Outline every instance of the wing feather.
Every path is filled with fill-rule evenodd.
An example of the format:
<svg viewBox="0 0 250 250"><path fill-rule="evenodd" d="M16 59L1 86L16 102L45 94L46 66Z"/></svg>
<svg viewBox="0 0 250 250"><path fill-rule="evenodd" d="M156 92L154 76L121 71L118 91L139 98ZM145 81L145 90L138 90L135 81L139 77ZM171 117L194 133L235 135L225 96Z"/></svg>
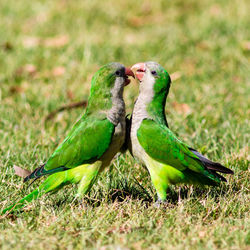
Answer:
<svg viewBox="0 0 250 250"><path fill-rule="evenodd" d="M168 127L159 124L152 120L148 119L144 119L141 124L137 132L137 136L139 141L141 145L149 156L158 161L162 163L167 164L183 172L187 168L198 173L202 173L207 172L205 168L198 158L194 153L189 150L188 146L180 141L172 132Z"/></svg>
<svg viewBox="0 0 250 250"><path fill-rule="evenodd" d="M31 173L31 175L26 177L25 180L26 181L32 178L37 178L47 174L53 173L65 170L76 167L80 165L88 163L92 163L100 158L106 151L109 147L114 133L115 127L107 118L103 119L99 119L90 117L83 119L78 121L69 133L69 134L61 144L57 148L48 160L44 166L38 168Z"/></svg>

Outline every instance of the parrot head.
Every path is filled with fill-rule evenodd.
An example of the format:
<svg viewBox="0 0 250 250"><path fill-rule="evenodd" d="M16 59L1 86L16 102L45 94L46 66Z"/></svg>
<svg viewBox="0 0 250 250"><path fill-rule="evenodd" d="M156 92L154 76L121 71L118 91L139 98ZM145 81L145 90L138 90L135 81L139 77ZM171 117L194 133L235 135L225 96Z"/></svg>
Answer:
<svg viewBox="0 0 250 250"><path fill-rule="evenodd" d="M164 92L165 92L167 95L169 90L171 82L171 79L167 71L159 64L155 62L150 61L148 62L142 63L138 63L132 66L131 69L133 72L136 78L140 84L140 93L145 92L150 92L155 94L156 95L160 94Z"/></svg>
<svg viewBox="0 0 250 250"><path fill-rule="evenodd" d="M130 68L127 68L123 65L119 63L113 62L105 65L100 68L94 75L92 79L91 85L90 96L88 102L89 108L93 107L95 109L109 108L112 104L114 98L121 99L123 98L123 92L124 86L128 85L130 82L129 76L135 77Z"/></svg>
<svg viewBox="0 0 250 250"><path fill-rule="evenodd" d="M100 87L104 89L107 88L112 88L116 85L123 87L129 84L131 82L130 81L127 76L132 76L134 77L133 73L130 68L127 68L123 65L119 63L113 62L105 65L100 68L95 74L92 79L92 84L91 88L98 88Z"/></svg>

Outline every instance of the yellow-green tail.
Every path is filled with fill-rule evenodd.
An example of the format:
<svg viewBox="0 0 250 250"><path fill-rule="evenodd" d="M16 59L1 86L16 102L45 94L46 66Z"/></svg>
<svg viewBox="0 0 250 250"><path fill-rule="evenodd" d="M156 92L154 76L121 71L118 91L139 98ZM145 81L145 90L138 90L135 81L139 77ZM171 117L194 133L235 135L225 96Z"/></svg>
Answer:
<svg viewBox="0 0 250 250"><path fill-rule="evenodd" d="M102 162L98 161L91 165L85 164L72 169L50 175L38 188L17 202L8 207L2 211L2 215L8 212L10 213L17 210L22 208L32 201L47 193L52 191L56 191L60 189L65 185L70 184L75 184L80 182L78 189L78 196L82 196L88 192L92 186L99 172Z"/></svg>

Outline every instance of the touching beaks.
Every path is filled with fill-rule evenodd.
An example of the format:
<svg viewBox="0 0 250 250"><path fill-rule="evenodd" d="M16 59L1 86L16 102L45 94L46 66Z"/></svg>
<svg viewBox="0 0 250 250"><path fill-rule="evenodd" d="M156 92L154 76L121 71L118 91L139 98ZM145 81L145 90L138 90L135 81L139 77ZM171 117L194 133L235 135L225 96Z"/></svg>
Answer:
<svg viewBox="0 0 250 250"><path fill-rule="evenodd" d="M131 69L134 73L136 77L139 81L143 81L142 80L144 76L146 71L146 67L145 63L138 63L134 65L131 68Z"/></svg>
<svg viewBox="0 0 250 250"><path fill-rule="evenodd" d="M135 78L133 71L129 68L126 67L125 70L125 76L126 74L125 81L125 86L129 84L130 82L130 78L129 80L128 76L133 76L131 77Z"/></svg>

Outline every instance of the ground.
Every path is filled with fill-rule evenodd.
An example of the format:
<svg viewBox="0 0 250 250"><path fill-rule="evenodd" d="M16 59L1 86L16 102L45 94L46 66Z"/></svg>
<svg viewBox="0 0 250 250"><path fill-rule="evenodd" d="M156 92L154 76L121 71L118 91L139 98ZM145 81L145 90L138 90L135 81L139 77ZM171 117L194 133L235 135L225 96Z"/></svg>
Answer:
<svg viewBox="0 0 250 250"><path fill-rule="evenodd" d="M1 0L0 17L0 186L0 210L32 190L39 182L27 187L20 177L14 175L13 164L32 170L46 160L85 108L80 108L58 114L51 120L45 122L45 117L53 110L63 105L87 99L92 75L102 65L111 61L121 62L128 66L141 61L153 60L163 65L172 76L173 81L166 107L166 112L170 127L181 139L213 160L218 161L235 171L235 175L227 177L227 183L215 188L204 188L185 186L171 188L168 195L168 205L157 209L154 205L156 194L146 170L127 153L116 158L106 172L102 173L89 194L83 201L74 200L76 187L68 186L56 194L47 195L30 204L24 212L0 218L0 249L181 249L249 249L250 240L249 225L249 172L248 168L249 114L249 71L250 39L249 35L250 11L248 1L225 0L183 1L99 1L95 0L81 1L55 1ZM125 96L128 114L131 110L138 91L136 83L132 82L126 89Z"/></svg>

